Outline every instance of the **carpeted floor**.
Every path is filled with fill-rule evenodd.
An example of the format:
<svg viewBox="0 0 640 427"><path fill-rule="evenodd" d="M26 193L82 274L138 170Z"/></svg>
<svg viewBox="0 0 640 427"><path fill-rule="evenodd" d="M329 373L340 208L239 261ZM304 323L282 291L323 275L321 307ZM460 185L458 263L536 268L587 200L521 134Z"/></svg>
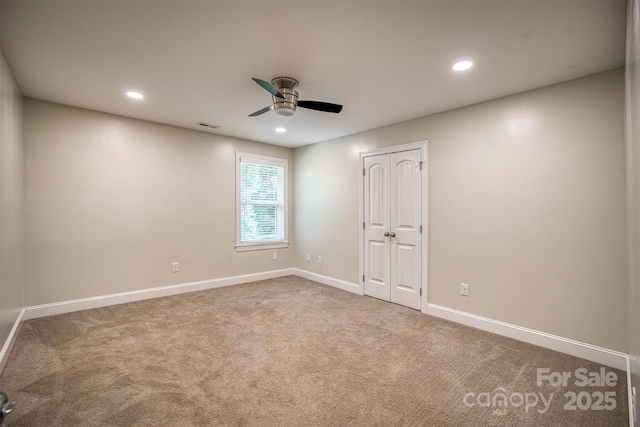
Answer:
<svg viewBox="0 0 640 427"><path fill-rule="evenodd" d="M601 373L601 365L431 317L414 310L345 292L294 276L26 321L0 379L0 390L6 391L17 406L4 425L13 426L450 426L628 426L626 379L624 372L604 367L611 385L615 374L617 386L576 386L576 369L584 368L590 373ZM566 385L553 387L546 380L537 386L537 368L572 373ZM573 404L571 392L578 398Z"/></svg>

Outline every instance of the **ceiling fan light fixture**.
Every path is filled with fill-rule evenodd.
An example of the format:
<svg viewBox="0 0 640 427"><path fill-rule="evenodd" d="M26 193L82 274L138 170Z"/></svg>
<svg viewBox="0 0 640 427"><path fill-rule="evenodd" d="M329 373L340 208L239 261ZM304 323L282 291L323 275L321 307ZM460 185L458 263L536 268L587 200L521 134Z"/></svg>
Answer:
<svg viewBox="0 0 640 427"><path fill-rule="evenodd" d="M280 115L278 116L288 117L293 116L294 112L295 114L295 109L284 107L279 107L281 108L276 107L276 114Z"/></svg>
<svg viewBox="0 0 640 427"><path fill-rule="evenodd" d="M275 128L275 130L277 133L286 133L286 128L282 127L279 127Z"/></svg>

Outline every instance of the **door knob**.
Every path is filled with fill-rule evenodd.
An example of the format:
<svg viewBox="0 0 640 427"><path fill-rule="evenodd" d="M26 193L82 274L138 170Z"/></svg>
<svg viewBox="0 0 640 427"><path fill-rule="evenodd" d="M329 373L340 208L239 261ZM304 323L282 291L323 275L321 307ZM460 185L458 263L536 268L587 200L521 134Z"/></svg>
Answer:
<svg viewBox="0 0 640 427"><path fill-rule="evenodd" d="M390 235L390 237L394 238L396 236L395 232L391 232Z"/></svg>
<svg viewBox="0 0 640 427"><path fill-rule="evenodd" d="M389 232L385 232L384 235L385 237L389 237L390 235L390 233Z"/></svg>

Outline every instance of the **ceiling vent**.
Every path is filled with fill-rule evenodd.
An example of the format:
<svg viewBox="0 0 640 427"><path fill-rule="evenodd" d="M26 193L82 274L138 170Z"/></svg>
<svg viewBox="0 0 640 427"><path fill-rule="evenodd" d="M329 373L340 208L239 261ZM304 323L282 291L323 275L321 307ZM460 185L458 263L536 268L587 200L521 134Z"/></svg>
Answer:
<svg viewBox="0 0 640 427"><path fill-rule="evenodd" d="M220 126L216 125L206 124L208 123L199 122L198 125L204 127L206 127L214 129L220 128Z"/></svg>

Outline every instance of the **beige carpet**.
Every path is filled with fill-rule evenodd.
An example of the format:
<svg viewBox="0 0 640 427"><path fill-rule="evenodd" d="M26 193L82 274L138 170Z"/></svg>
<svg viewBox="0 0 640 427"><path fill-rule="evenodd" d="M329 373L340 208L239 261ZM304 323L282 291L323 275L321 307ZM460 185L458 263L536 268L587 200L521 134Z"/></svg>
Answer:
<svg viewBox="0 0 640 427"><path fill-rule="evenodd" d="M618 377L617 386L575 386L575 369L600 372L600 365L431 317L414 310L348 293L293 276L272 280L26 321L0 379L0 387L17 403L5 426L490 426L627 426L626 377L622 371L604 368ZM572 372L567 386L536 385L536 368L549 368L551 372ZM576 393L583 409L564 410L570 392ZM608 396L602 407L617 405L615 410L592 410L590 405L600 399L598 392ZM506 405L501 405L500 392L507 396ZM541 396L547 401L553 395L546 411Z"/></svg>

